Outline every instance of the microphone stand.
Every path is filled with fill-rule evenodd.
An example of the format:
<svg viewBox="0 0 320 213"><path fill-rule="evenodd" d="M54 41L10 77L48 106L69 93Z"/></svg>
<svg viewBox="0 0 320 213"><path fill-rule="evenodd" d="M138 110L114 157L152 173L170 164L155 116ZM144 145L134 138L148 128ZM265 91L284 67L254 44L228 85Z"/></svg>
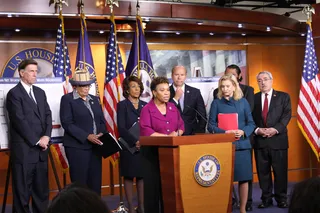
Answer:
<svg viewBox="0 0 320 213"><path fill-rule="evenodd" d="M119 188L120 200L119 205L116 209L111 212L115 213L128 213L128 208L125 207L123 200L122 184L122 178L120 172L120 158L118 158L118 163L119 179Z"/></svg>

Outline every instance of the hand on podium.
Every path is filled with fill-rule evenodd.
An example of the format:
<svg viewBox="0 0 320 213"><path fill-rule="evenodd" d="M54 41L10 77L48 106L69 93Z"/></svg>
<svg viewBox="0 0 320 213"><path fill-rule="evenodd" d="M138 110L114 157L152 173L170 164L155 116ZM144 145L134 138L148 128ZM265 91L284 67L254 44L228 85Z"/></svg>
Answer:
<svg viewBox="0 0 320 213"><path fill-rule="evenodd" d="M171 132L168 136L174 136L172 137L178 136L178 133L175 131Z"/></svg>

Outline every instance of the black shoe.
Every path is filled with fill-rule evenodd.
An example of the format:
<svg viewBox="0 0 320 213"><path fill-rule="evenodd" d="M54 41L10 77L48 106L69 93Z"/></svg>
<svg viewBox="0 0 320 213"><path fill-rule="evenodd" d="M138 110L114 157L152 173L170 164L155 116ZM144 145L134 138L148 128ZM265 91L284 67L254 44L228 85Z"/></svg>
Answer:
<svg viewBox="0 0 320 213"><path fill-rule="evenodd" d="M273 205L273 202L271 201L263 201L262 203L258 205L258 208L262 209L263 208L267 208Z"/></svg>
<svg viewBox="0 0 320 213"><path fill-rule="evenodd" d="M247 212L252 211L252 204L246 204L246 211L249 211Z"/></svg>
<svg viewBox="0 0 320 213"><path fill-rule="evenodd" d="M285 201L283 201L281 202L276 205L280 208L288 208L288 203Z"/></svg>

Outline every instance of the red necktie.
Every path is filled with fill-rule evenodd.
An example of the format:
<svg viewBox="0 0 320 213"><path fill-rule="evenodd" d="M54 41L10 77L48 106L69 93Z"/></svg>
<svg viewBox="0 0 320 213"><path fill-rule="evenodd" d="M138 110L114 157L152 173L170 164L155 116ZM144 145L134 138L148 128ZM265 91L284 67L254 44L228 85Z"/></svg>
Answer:
<svg viewBox="0 0 320 213"><path fill-rule="evenodd" d="M262 112L262 116L264 124L266 127L267 121L268 107L268 95L266 92L265 96L263 108Z"/></svg>

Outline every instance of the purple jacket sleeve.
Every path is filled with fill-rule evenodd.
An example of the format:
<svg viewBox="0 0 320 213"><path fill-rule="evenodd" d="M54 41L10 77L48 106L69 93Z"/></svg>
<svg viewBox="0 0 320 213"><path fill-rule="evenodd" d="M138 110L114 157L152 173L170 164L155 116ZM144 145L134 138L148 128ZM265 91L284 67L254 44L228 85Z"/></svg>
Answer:
<svg viewBox="0 0 320 213"><path fill-rule="evenodd" d="M139 124L140 122L140 136L149 136L155 132L152 127L152 125L150 113L147 106L141 110Z"/></svg>

